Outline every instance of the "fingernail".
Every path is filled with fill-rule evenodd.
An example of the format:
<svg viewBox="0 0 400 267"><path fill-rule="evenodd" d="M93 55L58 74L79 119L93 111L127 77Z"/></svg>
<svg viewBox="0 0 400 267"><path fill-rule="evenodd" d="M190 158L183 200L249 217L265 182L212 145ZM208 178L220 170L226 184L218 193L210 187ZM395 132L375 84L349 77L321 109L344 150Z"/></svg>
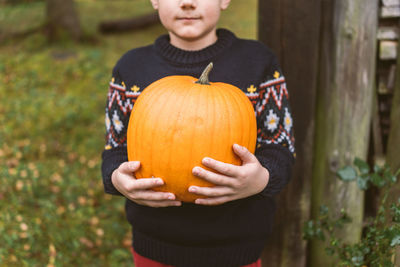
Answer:
<svg viewBox="0 0 400 267"><path fill-rule="evenodd" d="M190 188L189 186L189 192L196 192L197 188L195 186L191 186Z"/></svg>
<svg viewBox="0 0 400 267"><path fill-rule="evenodd" d="M171 200L175 199L175 196L173 194L169 194L168 197L169 200Z"/></svg>
<svg viewBox="0 0 400 267"><path fill-rule="evenodd" d="M200 172L200 168L198 167L194 167L192 171L193 171L194 174L199 174Z"/></svg>
<svg viewBox="0 0 400 267"><path fill-rule="evenodd" d="M207 158L203 158L203 163L207 163L206 164L211 162L209 158L205 157Z"/></svg>
<svg viewBox="0 0 400 267"><path fill-rule="evenodd" d="M244 151L247 149L245 147L238 144L235 144L237 149Z"/></svg>
<svg viewBox="0 0 400 267"><path fill-rule="evenodd" d="M177 202L176 201L175 206L181 206L181 202Z"/></svg>
<svg viewBox="0 0 400 267"><path fill-rule="evenodd" d="M156 179L156 184L158 185L162 185L163 184L163 180L161 179Z"/></svg>
<svg viewBox="0 0 400 267"><path fill-rule="evenodd" d="M130 163L132 168L134 168L138 167L139 163L138 161L133 161Z"/></svg>

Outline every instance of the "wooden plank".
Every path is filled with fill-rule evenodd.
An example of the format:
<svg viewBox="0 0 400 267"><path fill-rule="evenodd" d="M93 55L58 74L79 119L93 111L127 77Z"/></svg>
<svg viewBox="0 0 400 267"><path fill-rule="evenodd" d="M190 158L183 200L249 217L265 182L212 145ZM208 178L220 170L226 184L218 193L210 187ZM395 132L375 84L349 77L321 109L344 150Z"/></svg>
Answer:
<svg viewBox="0 0 400 267"><path fill-rule="evenodd" d="M392 92L394 88L395 84L396 74L396 69L397 69L395 64L392 64L390 68L387 80L387 87L389 92Z"/></svg>
<svg viewBox="0 0 400 267"><path fill-rule="evenodd" d="M383 7L381 8L380 17L383 18L396 18L400 17L400 6L386 6L388 7Z"/></svg>
<svg viewBox="0 0 400 267"><path fill-rule="evenodd" d="M392 27L385 26L387 27L380 27L378 28L377 39L380 40L396 40L399 38L398 27L390 26Z"/></svg>
<svg viewBox="0 0 400 267"><path fill-rule="evenodd" d="M380 41L379 50L379 59L382 60L395 60L397 57L397 41Z"/></svg>
<svg viewBox="0 0 400 267"><path fill-rule="evenodd" d="M381 2L383 6L400 6L400 0L382 0Z"/></svg>
<svg viewBox="0 0 400 267"><path fill-rule="evenodd" d="M316 84L318 69L318 47L320 30L319 26L321 1L315 0L259 0L259 39L268 45L277 54L287 81L294 120L296 143L297 157L292 179L288 186L277 199L278 209L273 234L269 243L263 254L263 266L273 267L277 266L284 267L301 267L306 266L306 244L302 237L302 229L304 222L309 219L310 205L310 192L313 151L314 121L316 90Z"/></svg>
<svg viewBox="0 0 400 267"><path fill-rule="evenodd" d="M395 80L396 64L392 64L388 71L380 70L380 71L377 75L378 83L377 81L378 86L377 91L379 95L383 95L392 94L394 86Z"/></svg>
<svg viewBox="0 0 400 267"><path fill-rule="evenodd" d="M316 138L315 142L312 193L312 217L317 217L321 203L328 206L333 216L339 216L341 208L345 210L352 216L352 222L336 234L347 243L353 243L360 240L362 230L363 214L363 194L354 182L350 184L342 182L336 177L335 172L341 167L347 164L351 164L355 156L366 159L368 148L374 87L377 19L378 9L378 2L374 0L345 0L341 1L327 0L322 5L321 48L320 69L316 115ZM320 241L311 241L310 262L310 267L331 266L338 266L333 257L327 257L325 250L325 244ZM360 55L372 55L367 57Z"/></svg>

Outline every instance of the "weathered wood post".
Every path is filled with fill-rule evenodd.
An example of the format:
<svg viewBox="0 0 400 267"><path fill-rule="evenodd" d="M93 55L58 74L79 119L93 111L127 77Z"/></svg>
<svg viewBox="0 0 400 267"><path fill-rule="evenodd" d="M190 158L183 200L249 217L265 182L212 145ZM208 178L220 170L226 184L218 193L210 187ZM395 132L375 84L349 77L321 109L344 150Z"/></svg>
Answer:
<svg viewBox="0 0 400 267"><path fill-rule="evenodd" d="M278 204L273 236L263 254L263 266L274 267L280 266L285 267L306 267L306 242L302 240L302 228L305 221L309 219L310 207L310 192L313 154L314 122L318 57L320 12L321 1L315 0L259 0L259 21L258 25L259 39L270 47L277 55L284 73L290 93L290 100L292 108L296 141L297 158L292 179L287 188L281 194L277 200Z"/></svg>
<svg viewBox="0 0 400 267"><path fill-rule="evenodd" d="M397 171L400 167L400 154L399 150L400 146L400 55L400 45L398 44L397 62L396 71L396 80L394 88L393 95L391 113L390 127L389 138L387 148L387 153L386 160L393 172ZM395 186L392 187L389 194L390 194L388 199L389 203L396 201L400 196L400 181L398 181ZM400 247L396 251L395 266L400 266Z"/></svg>
<svg viewBox="0 0 400 267"><path fill-rule="evenodd" d="M364 204L362 191L360 191L355 183L343 183L334 175L338 168L351 163L355 156L366 159L369 138L374 82L377 19L378 0L327 0L322 2L322 14L318 91L316 115L316 133L313 170L312 197L312 217L318 216L320 204L325 204L330 208L331 214L338 216L341 209L347 210L353 221L348 225L338 234L344 241L350 243L357 242L361 236ZM324 250L325 245L319 241L311 241L310 266L314 267L327 266L337 266L329 256L328 258Z"/></svg>

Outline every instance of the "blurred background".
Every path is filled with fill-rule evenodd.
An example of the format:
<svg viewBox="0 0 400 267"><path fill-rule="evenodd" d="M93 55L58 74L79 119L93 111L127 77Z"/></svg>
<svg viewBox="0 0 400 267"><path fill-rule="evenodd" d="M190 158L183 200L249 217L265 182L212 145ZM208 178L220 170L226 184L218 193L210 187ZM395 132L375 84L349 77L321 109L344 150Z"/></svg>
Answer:
<svg viewBox="0 0 400 267"><path fill-rule="evenodd" d="M0 266L133 266L129 249L131 240L129 227L124 214L124 200L120 197L113 197L104 193L100 174L101 154L104 147L104 110L112 68L121 55L130 49L152 43L159 35L166 33L162 26L150 18L150 26L141 28L140 21L153 11L149 0L121 0L115 1L99 0L50 1L38 0L0 0ZM256 38L257 0L232 1L229 11L223 13L220 26L232 29L239 37ZM100 23L139 18L139 26L136 30L113 34L100 33L99 27Z"/></svg>
<svg viewBox="0 0 400 267"><path fill-rule="evenodd" d="M400 185L397 181L400 165L400 90L399 45L400 0L232 0L230 7L222 15L219 27L228 28L242 38L257 39L266 44L276 53L287 81L293 113L297 155L291 182L277 198L278 206L274 230L263 254L263 266L273 267L368 266L400 266ZM100 173L101 155L104 145L104 109L112 68L121 55L132 48L150 44L165 31L158 21L148 0L0 0L0 266L132 266L130 251L131 233L124 214L124 199L104 194Z"/></svg>

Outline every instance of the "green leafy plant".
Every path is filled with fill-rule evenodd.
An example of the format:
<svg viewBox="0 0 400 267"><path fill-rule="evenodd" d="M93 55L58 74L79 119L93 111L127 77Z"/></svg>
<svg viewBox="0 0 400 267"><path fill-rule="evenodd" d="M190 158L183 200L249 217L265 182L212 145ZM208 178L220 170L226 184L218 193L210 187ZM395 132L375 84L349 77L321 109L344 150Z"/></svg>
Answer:
<svg viewBox="0 0 400 267"><path fill-rule="evenodd" d="M307 221L304 225L303 232L303 238L307 240L315 239L329 242L325 249L328 255L338 257L340 266L354 266L385 267L394 266L392 261L396 246L400 246L400 198L393 203L387 203L390 187L396 183L400 170L395 173L393 173L388 165L381 166L375 165L371 170L368 164L359 158L355 158L352 166L346 166L340 169L337 173L340 180L347 182L356 182L358 186L361 190L366 190L370 187L373 186L381 189L382 195L379 205L378 211L376 216L367 220L364 233L362 238L357 244L345 244L336 234L336 230L344 227L346 223L352 222L345 210L341 209L340 216L333 219L327 206L321 206L318 218L314 220Z"/></svg>

